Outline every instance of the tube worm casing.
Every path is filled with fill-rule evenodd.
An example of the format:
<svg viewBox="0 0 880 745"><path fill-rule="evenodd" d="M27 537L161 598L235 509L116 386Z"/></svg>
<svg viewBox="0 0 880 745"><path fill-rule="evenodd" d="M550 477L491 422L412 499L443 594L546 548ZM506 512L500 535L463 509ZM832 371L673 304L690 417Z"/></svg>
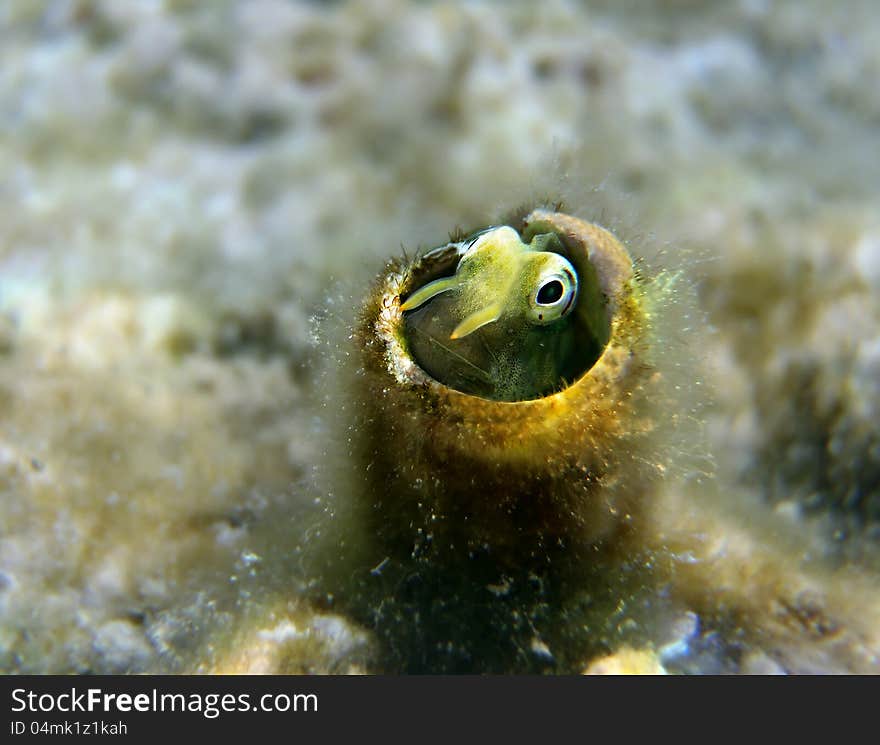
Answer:
<svg viewBox="0 0 880 745"><path fill-rule="evenodd" d="M353 470L353 529L361 533L362 541L341 537L336 548L340 560L353 548L358 557L335 571L348 587L332 592L360 622L374 629L384 650L382 668L397 672L575 672L594 654L611 650L620 642L614 609L637 599L650 582L638 553L642 508L664 463L653 450L662 423L651 416L663 394L662 376L650 365L651 297L625 248L611 233L594 224L560 212L540 209L510 222L525 244L552 247L569 261L578 275L578 301L570 319L585 336L587 368L549 395L523 400L496 400L462 392L427 374L414 357L401 304L415 290L455 270L464 244L455 241L415 258L391 261L369 294L353 338L362 364L352 371L348 400L354 409L348 432Z"/></svg>
<svg viewBox="0 0 880 745"><path fill-rule="evenodd" d="M590 369L562 390L538 399L512 402L492 400L454 390L423 372L410 353L400 300L430 278L444 255L440 249L408 263L392 262L368 298L357 337L363 354L360 400L359 448L374 531L387 556L408 555L434 560L488 553L499 569L543 561L557 552L602 545L636 519L645 480L657 469L639 446L654 425L641 404L649 392L652 372L644 357L650 317L628 252L612 234L596 225L560 212L534 210L515 227L526 242L538 234L555 233L582 280L593 278L592 296L578 302L598 304L606 325L601 354Z"/></svg>

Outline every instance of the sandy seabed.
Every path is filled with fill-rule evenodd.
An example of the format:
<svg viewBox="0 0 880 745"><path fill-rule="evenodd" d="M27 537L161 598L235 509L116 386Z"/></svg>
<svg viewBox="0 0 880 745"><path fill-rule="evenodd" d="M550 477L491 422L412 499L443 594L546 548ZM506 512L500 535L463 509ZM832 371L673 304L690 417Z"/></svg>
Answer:
<svg viewBox="0 0 880 745"><path fill-rule="evenodd" d="M695 304L669 354L686 354L699 373L693 392L712 459L696 486L680 471L663 484L656 525L686 554L688 534L702 534L689 569L678 572L682 615L644 633L644 645L592 663L597 671L768 672L880 672L880 430L880 158L880 17L873 2L657 0L652 2L424 3L371 0L350 3L5 1L0 11L0 669L7 672L372 671L377 655L370 631L311 601L316 582L307 569L315 518L332 498L311 475L345 457L323 438L343 415L325 395L341 351L326 353L321 319L351 320L368 283L390 255L443 242L454 226L471 227L523 200L555 199L616 231L648 267L675 266ZM734 624L747 641L719 636L701 609L710 595L732 605L749 595Z"/></svg>

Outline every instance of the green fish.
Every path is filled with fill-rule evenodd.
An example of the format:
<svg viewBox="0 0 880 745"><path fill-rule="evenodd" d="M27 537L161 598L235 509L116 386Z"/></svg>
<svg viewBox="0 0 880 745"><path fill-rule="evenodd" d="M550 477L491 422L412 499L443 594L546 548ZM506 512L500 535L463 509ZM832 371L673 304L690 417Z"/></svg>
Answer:
<svg viewBox="0 0 880 745"><path fill-rule="evenodd" d="M458 245L461 256L453 276L438 278L413 291L400 306L405 315L405 332L415 360L435 379L463 392L499 400L515 401L536 398L559 390L571 381L572 370L579 366L576 336L568 320L577 306L579 283L577 271L564 255L559 237L552 233L536 235L528 245L512 227L502 226L486 230Z"/></svg>

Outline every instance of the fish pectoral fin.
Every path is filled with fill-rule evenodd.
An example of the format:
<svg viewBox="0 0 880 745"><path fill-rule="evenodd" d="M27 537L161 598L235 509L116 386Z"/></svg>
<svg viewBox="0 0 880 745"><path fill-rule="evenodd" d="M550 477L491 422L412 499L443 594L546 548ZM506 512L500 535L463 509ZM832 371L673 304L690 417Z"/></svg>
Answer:
<svg viewBox="0 0 880 745"><path fill-rule="evenodd" d="M457 277L452 277L442 278L429 283L412 293L401 306L401 311L405 312L419 307L436 296L442 293L457 287L459 282Z"/></svg>
<svg viewBox="0 0 880 745"><path fill-rule="evenodd" d="M457 339L462 338L472 333L487 324L495 321L501 316L502 310L502 305L497 303L488 306L466 317L451 333L450 339Z"/></svg>

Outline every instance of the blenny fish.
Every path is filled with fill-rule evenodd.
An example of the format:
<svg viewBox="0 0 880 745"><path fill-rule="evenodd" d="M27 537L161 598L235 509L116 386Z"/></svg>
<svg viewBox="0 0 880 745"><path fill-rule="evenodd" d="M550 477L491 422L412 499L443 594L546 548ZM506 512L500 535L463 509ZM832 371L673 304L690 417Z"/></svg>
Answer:
<svg viewBox="0 0 880 745"><path fill-rule="evenodd" d="M566 248L554 232L535 235L527 244L512 226L497 226L482 230L464 240L437 249L436 253L458 258L453 274L436 278L410 292L401 304L409 350L423 369L439 381L461 391L496 400L515 401L536 398L563 389L598 356L598 344L592 334L583 335L583 324L578 323L574 312L578 303L580 279L573 265L565 256Z"/></svg>

